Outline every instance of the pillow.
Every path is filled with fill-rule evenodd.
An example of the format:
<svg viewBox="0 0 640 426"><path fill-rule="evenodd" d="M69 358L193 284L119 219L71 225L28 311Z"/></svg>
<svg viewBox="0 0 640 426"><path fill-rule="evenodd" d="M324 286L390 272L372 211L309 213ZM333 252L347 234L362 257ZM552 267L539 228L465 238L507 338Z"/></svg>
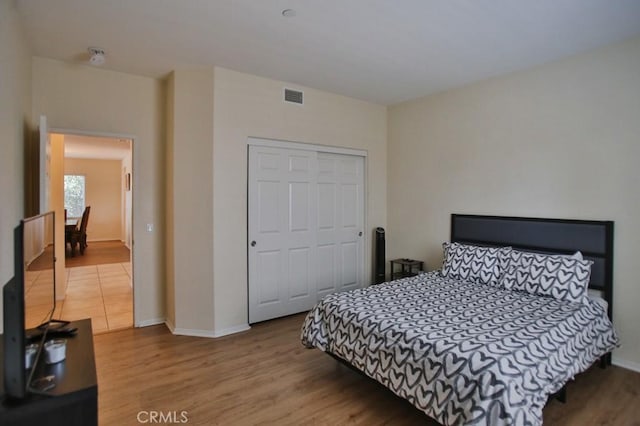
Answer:
<svg viewBox="0 0 640 426"><path fill-rule="evenodd" d="M591 271L592 261L579 259L573 256L550 255L524 252L513 250L510 254L510 262L505 273L500 282L506 289L524 291L531 294L549 296L562 301L585 303Z"/></svg>
<svg viewBox="0 0 640 426"><path fill-rule="evenodd" d="M513 249L512 252L514 252L518 254L524 253L535 254L539 254L545 256L552 256L565 257L578 260L582 260L584 259L582 254L580 251L576 251L576 252L570 255L559 255L561 254L554 255L541 253L529 252L524 252L519 250Z"/></svg>
<svg viewBox="0 0 640 426"><path fill-rule="evenodd" d="M570 256L571 258L579 260L584 260L583 257L582 253L580 251L576 251L573 255Z"/></svg>
<svg viewBox="0 0 640 426"><path fill-rule="evenodd" d="M484 247L468 245L457 243L447 243L446 241L443 245L444 251L444 259L441 273L443 277L447 277L479 283L497 286L505 270L509 260L510 247Z"/></svg>

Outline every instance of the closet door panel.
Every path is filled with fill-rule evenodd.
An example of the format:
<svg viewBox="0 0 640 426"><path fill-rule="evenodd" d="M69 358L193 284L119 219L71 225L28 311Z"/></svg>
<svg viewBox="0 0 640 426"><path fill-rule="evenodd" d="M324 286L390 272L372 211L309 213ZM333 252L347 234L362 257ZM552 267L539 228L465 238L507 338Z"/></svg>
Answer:
<svg viewBox="0 0 640 426"><path fill-rule="evenodd" d="M319 161L327 165L324 170L319 176L319 182L331 182L336 188L334 213L336 226L332 231L332 240L336 242L338 247L336 254L337 291L349 290L364 286L364 158L346 155L319 153Z"/></svg>
<svg viewBox="0 0 640 426"><path fill-rule="evenodd" d="M364 283L363 227L364 223L364 158L351 156L292 149L258 146L249 146L248 211L249 322L252 323L308 310L321 298L330 293L361 287Z"/></svg>
<svg viewBox="0 0 640 426"><path fill-rule="evenodd" d="M317 300L315 281L316 253L316 212L317 161L315 152L266 147L253 147L249 148L248 232L249 294L249 322L256 322L291 314L310 309Z"/></svg>

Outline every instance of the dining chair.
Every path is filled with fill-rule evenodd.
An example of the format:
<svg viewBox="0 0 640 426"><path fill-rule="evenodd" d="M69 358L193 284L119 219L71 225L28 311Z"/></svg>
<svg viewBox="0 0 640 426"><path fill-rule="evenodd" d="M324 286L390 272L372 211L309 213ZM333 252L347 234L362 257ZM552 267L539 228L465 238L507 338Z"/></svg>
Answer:
<svg viewBox="0 0 640 426"><path fill-rule="evenodd" d="M79 250L81 255L84 255L84 252L87 246L87 236L86 231L88 224L89 216L91 207L87 206L84 211L81 220L79 228L71 232L70 235L71 255L75 257L75 249L76 245L79 245Z"/></svg>

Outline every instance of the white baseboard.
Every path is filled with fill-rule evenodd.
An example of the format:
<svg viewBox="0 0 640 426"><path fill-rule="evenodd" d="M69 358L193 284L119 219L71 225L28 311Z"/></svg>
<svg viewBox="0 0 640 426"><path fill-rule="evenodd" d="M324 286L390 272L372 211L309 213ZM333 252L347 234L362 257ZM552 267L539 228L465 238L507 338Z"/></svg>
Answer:
<svg viewBox="0 0 640 426"><path fill-rule="evenodd" d="M165 323L167 327L168 327L172 334L176 335L180 335L196 337L205 337L212 338L216 337L213 331L211 330L188 329L184 328L175 327L175 325L168 320L166 320Z"/></svg>
<svg viewBox="0 0 640 426"><path fill-rule="evenodd" d="M173 334L178 335L183 335L197 337L201 337L216 338L232 334L249 330L251 328L248 324L244 324L220 330L203 330L193 329L177 328L168 318L165 322L166 325Z"/></svg>
<svg viewBox="0 0 640 426"><path fill-rule="evenodd" d="M251 329L250 325L248 324L241 324L236 326L230 327L224 329L216 330L214 332L214 337L220 337L228 335L246 331Z"/></svg>
<svg viewBox="0 0 640 426"><path fill-rule="evenodd" d="M165 323L165 318L155 318L151 319L145 320L135 323L135 327L144 327L156 325Z"/></svg>
<svg viewBox="0 0 640 426"><path fill-rule="evenodd" d="M626 360L613 356L612 359L612 364L620 367L640 373L640 363L635 362Z"/></svg>

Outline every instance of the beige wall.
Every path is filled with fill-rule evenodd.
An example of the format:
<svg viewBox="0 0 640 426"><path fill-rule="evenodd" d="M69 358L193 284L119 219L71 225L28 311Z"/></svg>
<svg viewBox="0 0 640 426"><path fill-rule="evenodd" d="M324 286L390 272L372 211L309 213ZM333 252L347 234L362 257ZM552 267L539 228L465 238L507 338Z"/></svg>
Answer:
<svg viewBox="0 0 640 426"><path fill-rule="evenodd" d="M389 207L388 257L412 257L426 260L430 270L439 268L441 260L441 242L448 240L450 213L462 213L607 220L615 220L614 318L623 346L614 353L614 360L640 368L640 286L638 282L637 257L640 252L640 166L640 38L543 66L394 106L389 113L388 175Z"/></svg>
<svg viewBox="0 0 640 426"><path fill-rule="evenodd" d="M2 140L0 144L0 194L2 206L0 210L0 288L13 276L14 269L13 264L13 230L24 214L24 161L25 141L30 138L29 129L31 118L31 53L18 14L13 5L13 1L0 0L0 133ZM0 319L2 316L2 295L0 291ZM0 333L3 326L0 322Z"/></svg>
<svg viewBox="0 0 640 426"><path fill-rule="evenodd" d="M367 164L366 223L367 227L365 251L367 280L370 280L371 230L377 226L386 226L387 218L386 164L387 112L386 107L304 87L305 106L286 104L282 101L283 87L292 87L285 83L215 67L214 84L214 134L213 157L214 253L215 335L241 329L247 322L248 310L247 297L247 140L249 136L367 150Z"/></svg>
<svg viewBox="0 0 640 426"><path fill-rule="evenodd" d="M165 316L164 251L164 215L165 199L164 166L165 162L164 135L165 92L163 83L155 79L115 72L47 59L34 57L32 63L33 77L32 96L33 118L42 114L47 115L50 127L56 128L101 132L134 136L133 152L133 234L135 245L133 249L135 306L135 323L141 325L163 321ZM146 232L146 224L155 224L154 232Z"/></svg>
<svg viewBox="0 0 640 426"><path fill-rule="evenodd" d="M87 237L89 241L121 240L123 231L122 214L122 196L123 192L122 169L122 160L87 159L73 158L64 158L64 174L85 175L85 205L91 207L87 229Z"/></svg>
<svg viewBox="0 0 640 426"><path fill-rule="evenodd" d="M168 172L167 178L167 237L168 244L167 251L167 321L173 332L183 334L211 335L214 328L213 205L213 117L214 84L213 69L201 70L181 70L173 72L168 83L169 114L167 157Z"/></svg>

